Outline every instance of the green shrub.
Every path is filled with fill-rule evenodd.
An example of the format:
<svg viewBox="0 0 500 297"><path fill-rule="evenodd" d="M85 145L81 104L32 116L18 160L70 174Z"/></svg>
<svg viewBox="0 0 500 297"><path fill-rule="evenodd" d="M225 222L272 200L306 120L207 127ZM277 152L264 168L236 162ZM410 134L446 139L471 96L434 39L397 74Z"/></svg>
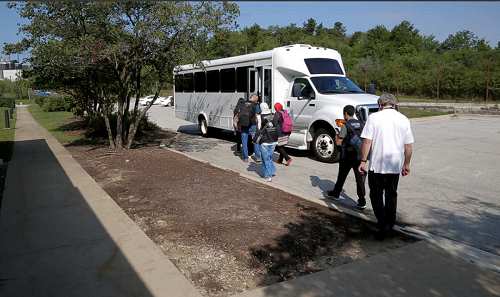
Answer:
<svg viewBox="0 0 500 297"><path fill-rule="evenodd" d="M71 97L55 96L53 97L41 97L39 98L44 98L41 105L43 110L47 112L60 111L70 111L74 108L74 103Z"/></svg>
<svg viewBox="0 0 500 297"><path fill-rule="evenodd" d="M107 130L105 124L104 118L99 116L100 117L92 117L87 119L87 124L86 137L91 138L102 138L107 137ZM137 137L141 137L144 133L144 132L156 130L160 128L154 123L148 120L148 116L144 116L141 120L138 127L137 132ZM111 114L109 119L110 121L111 129L114 135L116 131L117 113ZM126 128L128 125L124 123Z"/></svg>
<svg viewBox="0 0 500 297"><path fill-rule="evenodd" d="M47 99L47 97L35 96L34 99L35 103L41 107L43 106L45 99Z"/></svg>
<svg viewBox="0 0 500 297"><path fill-rule="evenodd" d="M15 100L16 99L8 97L10 98L0 98L0 107L14 107L15 105Z"/></svg>

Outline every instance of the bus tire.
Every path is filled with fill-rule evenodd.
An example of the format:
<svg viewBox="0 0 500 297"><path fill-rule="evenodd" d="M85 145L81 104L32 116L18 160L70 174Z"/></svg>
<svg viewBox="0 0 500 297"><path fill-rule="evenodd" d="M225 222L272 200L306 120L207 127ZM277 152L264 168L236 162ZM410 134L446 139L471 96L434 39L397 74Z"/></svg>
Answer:
<svg viewBox="0 0 500 297"><path fill-rule="evenodd" d="M329 131L324 128L320 128L315 131L313 140L311 144L311 149L313 154L317 160L326 163L334 163L339 161L340 155L340 148L335 143L335 136L334 132Z"/></svg>
<svg viewBox="0 0 500 297"><path fill-rule="evenodd" d="M206 119L202 116L201 116L198 121L198 125L199 129L200 132L203 137L208 137L209 132L209 128Z"/></svg>

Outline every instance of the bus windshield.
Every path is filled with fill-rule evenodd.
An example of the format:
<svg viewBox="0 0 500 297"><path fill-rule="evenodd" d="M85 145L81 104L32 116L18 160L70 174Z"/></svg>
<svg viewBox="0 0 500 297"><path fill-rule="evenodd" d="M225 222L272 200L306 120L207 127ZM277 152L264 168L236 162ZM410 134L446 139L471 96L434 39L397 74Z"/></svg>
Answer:
<svg viewBox="0 0 500 297"><path fill-rule="evenodd" d="M312 81L319 93L324 94L336 94L357 93L366 93L359 88L356 84L346 77L332 76L318 76L316 77L311 77Z"/></svg>

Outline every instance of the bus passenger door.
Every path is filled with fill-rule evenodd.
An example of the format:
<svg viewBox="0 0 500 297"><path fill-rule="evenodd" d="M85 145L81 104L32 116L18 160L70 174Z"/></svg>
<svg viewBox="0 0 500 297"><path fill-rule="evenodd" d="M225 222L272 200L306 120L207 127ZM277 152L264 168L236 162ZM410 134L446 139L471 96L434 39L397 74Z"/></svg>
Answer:
<svg viewBox="0 0 500 297"><path fill-rule="evenodd" d="M248 68L247 71L247 80L248 78L247 87L247 92L246 99L248 100L250 95L254 93L256 94L258 93L257 86L258 77L257 74L257 69L255 68Z"/></svg>
<svg viewBox="0 0 500 297"><path fill-rule="evenodd" d="M271 66L264 66L263 69L262 87L262 102L266 103L271 110L272 108L272 79L271 74L272 76Z"/></svg>
<svg viewBox="0 0 500 297"><path fill-rule="evenodd" d="M257 68L257 79L258 89L257 94L261 97L261 101L262 103L266 103L271 110L272 108L272 79L271 74L272 76L271 66L263 66Z"/></svg>
<svg viewBox="0 0 500 297"><path fill-rule="evenodd" d="M312 116L315 111L315 105L314 98L310 98L315 96L314 91L309 82L306 78L296 78L293 84L290 96L287 101L287 107L294 122L294 130L302 130L307 129L311 120ZM304 133L303 131L299 132Z"/></svg>

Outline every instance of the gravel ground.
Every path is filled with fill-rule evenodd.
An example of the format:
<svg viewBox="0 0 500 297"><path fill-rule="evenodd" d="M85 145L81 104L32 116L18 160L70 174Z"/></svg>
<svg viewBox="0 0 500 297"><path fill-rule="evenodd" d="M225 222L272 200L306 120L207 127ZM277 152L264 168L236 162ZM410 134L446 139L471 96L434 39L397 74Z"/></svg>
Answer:
<svg viewBox="0 0 500 297"><path fill-rule="evenodd" d="M225 171L158 147L147 147L126 151L119 154L109 152L107 148L86 146L68 146L74 156L124 210L196 286L204 296L229 296L246 290L334 267L376 254L386 252L414 242L414 240L396 234L381 243L373 238L373 225L333 211L271 187L245 179L231 171Z"/></svg>

